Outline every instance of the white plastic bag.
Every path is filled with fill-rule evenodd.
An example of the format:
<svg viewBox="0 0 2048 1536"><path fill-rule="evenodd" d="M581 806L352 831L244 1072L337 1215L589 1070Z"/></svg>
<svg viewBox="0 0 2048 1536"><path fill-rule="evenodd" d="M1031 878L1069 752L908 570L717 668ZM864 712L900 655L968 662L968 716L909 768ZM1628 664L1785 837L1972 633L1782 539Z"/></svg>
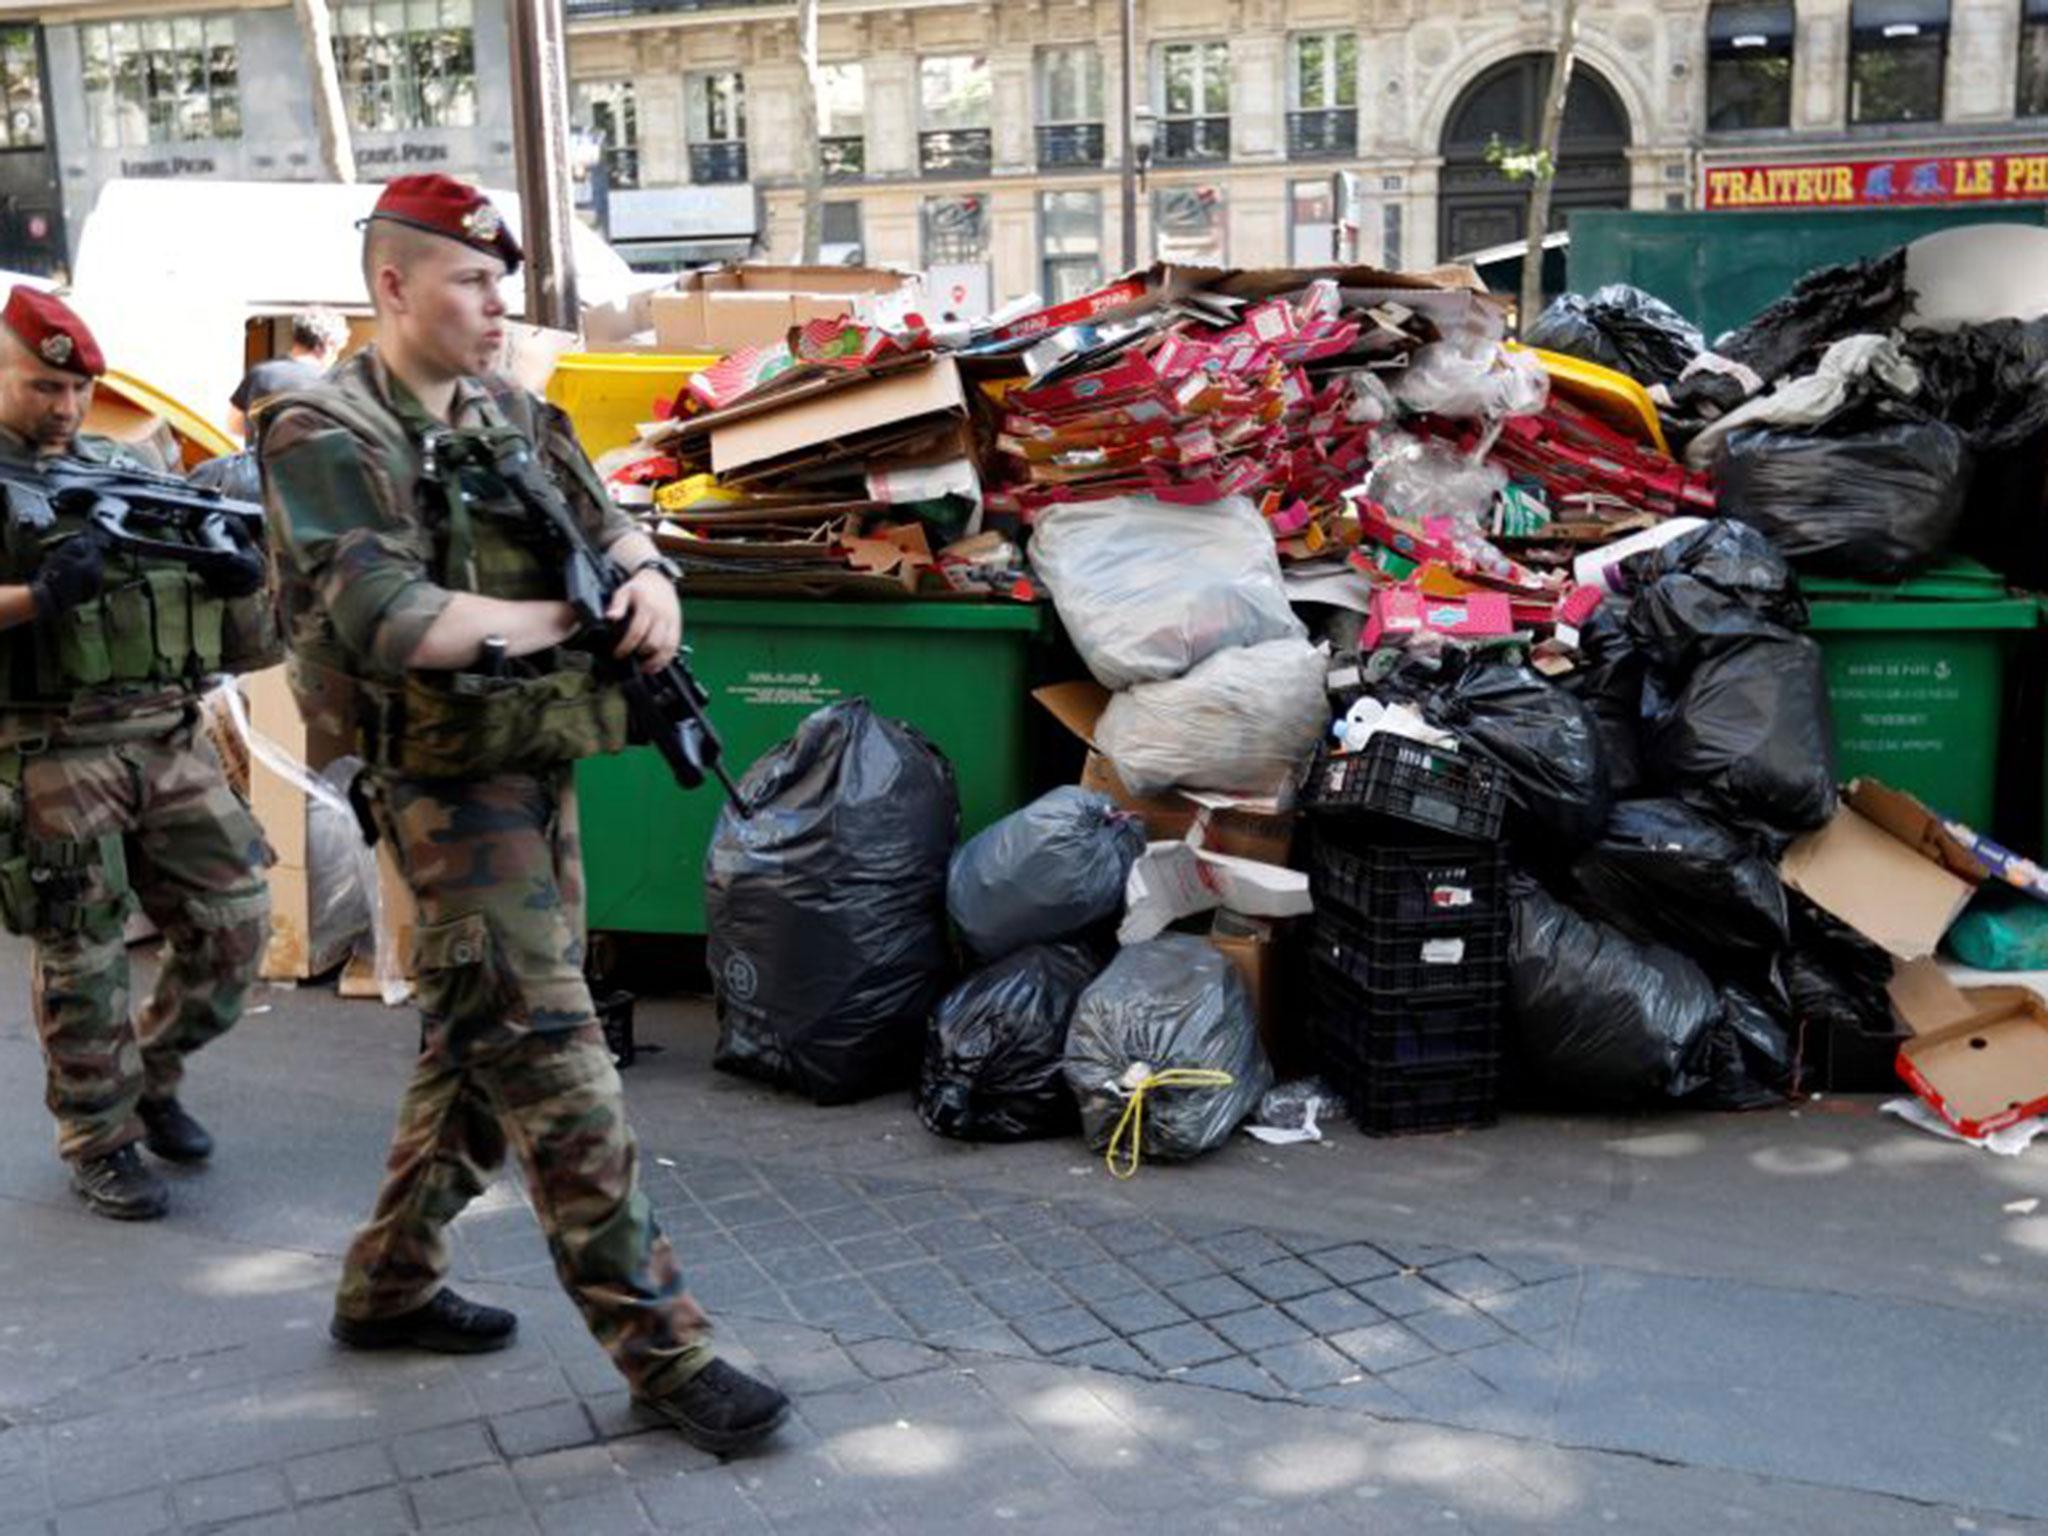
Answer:
<svg viewBox="0 0 2048 1536"><path fill-rule="evenodd" d="M1304 640L1307 632L1288 605L1272 534L1248 498L1233 497L1209 504L1178 505L1139 495L1060 505L1045 515L1034 530L1029 555L1082 659L1102 685L1113 690L1179 676L1218 650L1282 639Z"/></svg>
<svg viewBox="0 0 2048 1536"><path fill-rule="evenodd" d="M1240 794L1269 795L1280 789L1311 753L1331 720L1325 686L1328 658L1304 639L1294 638L1220 651L1181 678L1137 685L1112 697L1095 727L1094 743L1115 765L1119 778L1134 795L1153 795L1178 786Z"/></svg>
<svg viewBox="0 0 2048 1536"><path fill-rule="evenodd" d="M1541 411L1549 399L1549 375L1538 358L1526 351L1510 352L1494 341L1465 346L1442 341L1420 347L1393 386L1397 401L1410 412L1458 419L1495 420L1508 416L1532 414Z"/></svg>

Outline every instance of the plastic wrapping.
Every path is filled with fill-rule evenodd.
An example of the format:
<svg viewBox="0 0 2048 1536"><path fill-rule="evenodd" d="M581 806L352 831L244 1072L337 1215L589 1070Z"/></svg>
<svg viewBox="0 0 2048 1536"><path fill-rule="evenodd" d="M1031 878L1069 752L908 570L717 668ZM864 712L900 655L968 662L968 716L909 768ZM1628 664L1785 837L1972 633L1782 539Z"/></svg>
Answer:
<svg viewBox="0 0 2048 1536"><path fill-rule="evenodd" d="M1896 337L1865 334L1846 337L1829 345L1813 373L1782 381L1770 392L1751 399L1698 432L1684 450L1686 462L1696 470L1711 467L1726 436L1744 427L1819 427L1851 410L1856 402L1877 399L1905 401L1921 392L1921 376Z"/></svg>
<svg viewBox="0 0 2048 1536"><path fill-rule="evenodd" d="M722 808L705 862L708 952L721 1028L713 1061L718 1068L791 1087L823 1103L845 1102L913 1082L929 1014L949 983L951 958L944 894L949 857L958 835L959 811L952 771L939 751L907 725L877 716L862 698L821 708L748 770L742 785L752 816Z"/></svg>
<svg viewBox="0 0 2048 1536"><path fill-rule="evenodd" d="M1235 967L1207 941L1187 935L1169 935L1125 948L1080 999L1069 1030L1064 1067L1090 1146L1099 1151L1107 1147L1138 1080L1171 1069L1210 1069L1230 1074L1230 1086L1160 1087L1147 1094L1141 1144L1143 1158L1169 1161L1190 1159L1221 1144L1273 1084L1273 1075L1259 1042L1251 1000Z"/></svg>
<svg viewBox="0 0 2048 1536"><path fill-rule="evenodd" d="M368 860L361 857L364 847L362 832L348 798L351 784L364 765L359 758L343 757L329 764L318 777L333 790L335 795L307 798L308 973L317 976L345 962L360 941L372 932L371 896L364 883Z"/></svg>
<svg viewBox="0 0 2048 1536"><path fill-rule="evenodd" d="M1712 974L1770 992L1777 988L1776 963L1790 941L1786 895L1774 864L1750 842L1681 802L1663 798L1618 803L1598 841L1575 861L1571 874L1587 910L1640 941L1667 943L1702 963Z"/></svg>
<svg viewBox="0 0 2048 1536"><path fill-rule="evenodd" d="M1307 636L1288 603L1272 534L1251 501L1239 496L1208 504L1184 505L1136 495L1064 504L1045 514L1034 528L1029 556L1083 662L1103 686L1113 690L1179 676L1220 649Z"/></svg>
<svg viewBox="0 0 2048 1536"><path fill-rule="evenodd" d="M1567 293L1550 302L1522 338L1530 346L1565 354L1623 372L1647 387L1676 381L1705 345L1701 332L1668 304L1643 290L1626 284L1609 284L1589 296Z"/></svg>
<svg viewBox="0 0 2048 1536"><path fill-rule="evenodd" d="M1481 662L1466 667L1447 687L1425 696L1424 709L1431 722L1450 730L1467 748L1495 764L1504 774L1510 803L1509 832L1551 850L1574 850L1600 833L1612 804L1612 790L1597 723L1585 703L1524 664Z"/></svg>
<svg viewBox="0 0 2048 1536"><path fill-rule="evenodd" d="M1469 346L1441 340L1427 344L1416 351L1394 381L1394 398L1409 412L1450 418L1492 421L1507 416L1532 414L1542 410L1549 398L1549 377L1540 360L1525 351L1512 353L1494 341Z"/></svg>
<svg viewBox="0 0 2048 1536"><path fill-rule="evenodd" d="M1012 1141L1068 1134L1078 1126L1078 1113L1064 1074L1064 1052L1071 1016L1081 996L1103 967L1096 953L1085 945L1061 944L1025 946L966 979L938 1004L928 1034L917 1102L921 1120L933 1133L971 1141Z"/></svg>
<svg viewBox="0 0 2048 1536"><path fill-rule="evenodd" d="M228 497L260 504L263 500L262 482L256 454L252 448L206 460L192 470L186 478L194 486L219 492Z"/></svg>
<svg viewBox="0 0 2048 1536"><path fill-rule="evenodd" d="M2048 903L1992 885L1985 888L1946 934L1944 942L1950 953L1966 964L1987 971L2031 971L2048 969Z"/></svg>
<svg viewBox="0 0 2048 1536"><path fill-rule="evenodd" d="M1327 657L1304 640L1288 639L1215 653L1179 679L1137 685L1112 697L1094 729L1094 743L1113 762L1120 780L1136 795L1154 795L1178 785L1232 794L1270 795L1280 789L1309 757L1331 720L1326 690Z"/></svg>
<svg viewBox="0 0 2048 1536"><path fill-rule="evenodd" d="M947 910L969 950L986 963L1025 947L1080 935L1099 925L1113 924L1121 912L1129 869L1147 843L1143 824L1105 796L1074 786L1061 786L983 830L953 854L947 876Z"/></svg>
<svg viewBox="0 0 2048 1536"><path fill-rule="evenodd" d="M1734 433L1721 445L1719 511L1758 529L1798 568L1818 574L1868 581L1897 581L1918 572L1947 547L1961 523L1970 477L1971 460L1961 433L1941 422L1907 422L1837 437L1755 427Z"/></svg>
<svg viewBox="0 0 2048 1536"><path fill-rule="evenodd" d="M1489 525L1493 502L1508 481L1505 471L1487 461L1476 462L1441 440L1390 432L1375 439L1374 464L1363 485L1363 494L1400 518L1417 521L1441 517L1464 523L1477 533Z"/></svg>
<svg viewBox="0 0 2048 1536"><path fill-rule="evenodd" d="M1513 924L1509 974L1509 1007L1517 1049L1527 1069L1556 1096L1573 1101L1620 1107L1690 1095L1704 1084L1695 1060L1722 1016L1723 1002L1699 965L1671 948L1634 941L1614 927L1584 916L1526 877L1515 880L1512 892Z"/></svg>

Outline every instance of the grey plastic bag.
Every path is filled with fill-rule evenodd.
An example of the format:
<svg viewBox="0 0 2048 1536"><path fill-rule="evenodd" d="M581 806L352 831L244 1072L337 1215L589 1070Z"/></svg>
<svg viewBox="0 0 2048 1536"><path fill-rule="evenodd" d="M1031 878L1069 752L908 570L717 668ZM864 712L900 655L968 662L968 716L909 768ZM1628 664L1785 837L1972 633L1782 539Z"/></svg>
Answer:
<svg viewBox="0 0 2048 1536"><path fill-rule="evenodd" d="M1112 761L1123 784L1135 795L1155 795L1177 786L1227 793L1267 795L1279 792L1311 755L1331 721L1326 689L1327 657L1304 640L1290 639L1222 651L1201 662L1183 678L1137 685L1112 697L1094 729L1094 743Z"/></svg>
<svg viewBox="0 0 2048 1536"><path fill-rule="evenodd" d="M351 814L311 795L306 798L308 894L308 973L319 975L347 961L359 942L371 936L372 922L370 895L363 882L364 856L362 831ZM330 764L319 777L345 799L363 763L356 757L343 757Z"/></svg>
<svg viewBox="0 0 2048 1536"><path fill-rule="evenodd" d="M1111 690L1179 676L1218 650L1287 638L1304 639L1307 632L1289 606L1271 533L1251 501L1241 496L1206 504L1171 504L1145 495L1063 504L1044 515L1031 534L1030 558L1080 656L1098 681Z"/></svg>
<svg viewBox="0 0 2048 1536"><path fill-rule="evenodd" d="M969 950L986 964L1027 946L1077 936L1120 915L1130 868L1146 844L1144 824L1099 793L1064 785L988 827L954 852L947 877L947 909Z"/></svg>
<svg viewBox="0 0 2048 1536"><path fill-rule="evenodd" d="M1222 953L1202 939L1186 935L1169 935L1126 948L1082 996L1070 1025L1064 1071L1078 1103L1087 1140L1098 1152L1108 1145L1129 1100L1132 1085L1145 1076L1176 1068L1221 1070L1232 1077L1228 1087L1159 1087L1147 1093L1140 1146L1144 1159L1187 1160L1220 1145L1273 1084L1273 1074L1259 1041L1251 999L1238 973Z"/></svg>

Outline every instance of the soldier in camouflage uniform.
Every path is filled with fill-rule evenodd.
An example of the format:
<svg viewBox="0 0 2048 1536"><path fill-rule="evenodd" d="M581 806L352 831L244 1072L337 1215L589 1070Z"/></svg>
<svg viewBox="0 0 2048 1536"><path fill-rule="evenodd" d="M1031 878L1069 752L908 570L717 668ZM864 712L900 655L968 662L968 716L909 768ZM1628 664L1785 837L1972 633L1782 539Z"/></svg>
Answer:
<svg viewBox="0 0 2048 1536"><path fill-rule="evenodd" d="M419 906L415 964L424 1035L372 1217L348 1249L331 1332L342 1345L481 1352L510 1344L517 1319L448 1290L448 1225L514 1151L564 1286L638 1398L701 1447L724 1453L767 1435L787 1414L783 1395L712 1356L707 1326L638 1182L638 1151L583 972L582 893L572 788L573 760L624 744L623 694L599 676L591 646L659 668L681 640L673 568L609 500L561 414L488 370L502 342L504 307L497 288L522 254L488 201L447 176L415 176L390 182L366 227L365 272L378 316L377 341L315 388L279 401L260 449L288 622L292 683L311 730L362 754L371 814ZM614 604L612 633L582 638L564 594L561 558L499 480L465 450L511 443L537 457L600 545L632 576Z"/></svg>
<svg viewBox="0 0 2048 1536"><path fill-rule="evenodd" d="M236 1023L267 935L266 843L228 782L198 720L195 692L209 674L269 658L229 655L219 640L228 608L258 613L269 603L260 553L251 550L231 591L176 565L115 550L72 509L58 502L52 527L41 532L10 516L0 546L0 923L32 940L32 1006L47 1065L46 1097L77 1192L95 1212L125 1220L161 1217L168 1206L164 1181L138 1157L136 1141L170 1161L196 1162L210 1155L212 1138L178 1102L185 1058ZM13 467L35 467L57 456L128 467L115 444L78 434L103 358L81 320L56 299L17 287L0 319L0 455ZM136 900L165 938L157 984L131 1020L125 922Z"/></svg>

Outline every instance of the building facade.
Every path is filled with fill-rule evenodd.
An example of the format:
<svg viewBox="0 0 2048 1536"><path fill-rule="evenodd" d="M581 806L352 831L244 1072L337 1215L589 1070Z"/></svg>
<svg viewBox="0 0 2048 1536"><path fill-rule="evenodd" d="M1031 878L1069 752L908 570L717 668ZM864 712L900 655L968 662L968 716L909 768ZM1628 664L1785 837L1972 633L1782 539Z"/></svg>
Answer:
<svg viewBox="0 0 2048 1536"><path fill-rule="evenodd" d="M203 5L96 0L70 9L38 8L34 19L0 27L0 63L14 124L33 122L35 132L0 147L0 265L41 272L63 271L101 186L116 177L309 180L322 178L304 41L290 4ZM502 188L514 184L514 150L503 0L330 0L335 52L360 176L376 180L412 170L441 170ZM36 59L34 78L13 69L15 57ZM40 219L41 243L26 238L29 218Z"/></svg>
<svg viewBox="0 0 2048 1536"><path fill-rule="evenodd" d="M1334 228L1359 260L1412 268L1521 238L1526 194L1489 160L1489 148L1531 144L1549 66L1553 7L1530 0L1139 0L1139 101L1157 124L1133 252L1121 249L1119 0L821 0L828 248L876 261L980 279L996 301L1028 291L1065 295L1151 255L1249 266L1330 259ZM2048 150L2048 0L1586 0L1555 199L1557 208L1701 206L1710 171L1770 162ZM626 189L748 182L760 192L766 253L787 260L798 246L798 65L793 4L785 0L568 0L575 112L610 142L605 162Z"/></svg>

